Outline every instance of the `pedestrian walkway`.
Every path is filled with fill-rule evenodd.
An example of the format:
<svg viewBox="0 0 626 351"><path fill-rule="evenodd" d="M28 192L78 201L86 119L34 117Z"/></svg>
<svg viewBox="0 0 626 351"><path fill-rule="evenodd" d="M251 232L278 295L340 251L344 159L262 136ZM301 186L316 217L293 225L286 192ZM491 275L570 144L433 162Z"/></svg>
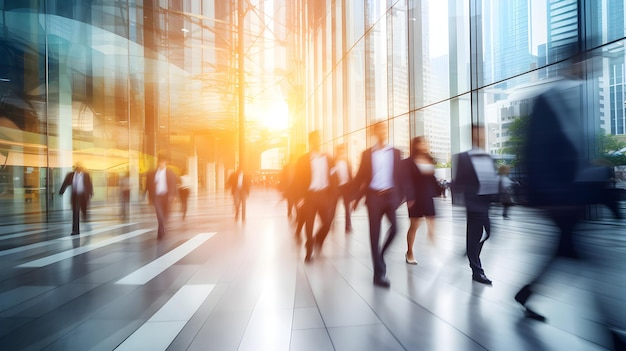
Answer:
<svg viewBox="0 0 626 351"><path fill-rule="evenodd" d="M608 319L619 325L626 315L626 243L624 223L608 220L583 224L582 229L587 262L562 262L530 303L548 318L546 324L526 319L512 297L533 275L547 257L555 236L547 222L530 209L513 207L508 220L501 218L499 209L493 209L493 232L481 256L488 277L493 280L493 287L473 282L464 252L465 226L463 209L452 206L449 199L437 199L436 243L429 243L424 226L418 230L415 251L418 266L405 264L407 217L404 205L398 210L400 233L386 256L391 289L373 286L367 214L364 204L353 214L353 232L345 235L342 208L338 207L336 221L320 253L316 253L312 263L304 264L305 249L293 238L294 225L286 216L286 204L273 190L255 190L250 196L246 223L235 222L230 195L223 193L192 196L186 220L175 206L165 240L156 241L156 220L149 204L133 204L131 217L126 223L116 216L116 208L92 208L91 221L83 224L80 237L70 237L71 221L0 226L0 337L1 350L21 350L385 350L607 350L611 341L602 324Z"/></svg>

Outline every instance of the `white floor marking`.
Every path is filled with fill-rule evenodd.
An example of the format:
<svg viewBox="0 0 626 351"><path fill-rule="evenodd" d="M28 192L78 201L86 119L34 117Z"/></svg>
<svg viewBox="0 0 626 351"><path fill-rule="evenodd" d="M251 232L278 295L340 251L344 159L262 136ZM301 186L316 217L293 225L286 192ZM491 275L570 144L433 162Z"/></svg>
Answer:
<svg viewBox="0 0 626 351"><path fill-rule="evenodd" d="M116 284L135 285L143 285L164 271L185 256L190 253L217 233L213 232L211 233L202 233L197 235L188 241L164 255L158 258L116 282Z"/></svg>
<svg viewBox="0 0 626 351"><path fill-rule="evenodd" d="M78 255L100 248L131 238L144 234L153 230L153 229L141 229L128 233L109 238L101 241L58 253L19 265L18 268L33 267L43 267Z"/></svg>
<svg viewBox="0 0 626 351"><path fill-rule="evenodd" d="M114 350L147 350L151 351L162 350L166 350L172 342L196 312L214 288L215 284L201 284L199 285L185 285L156 312L151 318L132 334L121 344Z"/></svg>
<svg viewBox="0 0 626 351"><path fill-rule="evenodd" d="M133 222L128 224L122 224L104 227L85 232L77 236L71 236L69 235L65 237L53 239L31 244L0 251L0 256L3 256L15 253L29 250L54 244L59 242L76 239L84 237L90 236L117 229L134 224Z"/></svg>

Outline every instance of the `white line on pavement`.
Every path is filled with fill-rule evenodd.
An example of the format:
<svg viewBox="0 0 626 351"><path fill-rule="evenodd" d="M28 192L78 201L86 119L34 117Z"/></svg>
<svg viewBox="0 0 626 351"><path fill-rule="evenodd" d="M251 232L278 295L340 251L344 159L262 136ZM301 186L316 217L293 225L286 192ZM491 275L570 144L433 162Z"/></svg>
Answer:
<svg viewBox="0 0 626 351"><path fill-rule="evenodd" d="M144 266L116 282L116 284L135 285L143 285L164 271L185 256L190 253L217 233L213 232L211 233L201 233L164 255Z"/></svg>
<svg viewBox="0 0 626 351"><path fill-rule="evenodd" d="M128 239L150 232L153 228L151 229L142 229L113 237L94 243L48 256L19 265L18 268L33 267L43 267L63 260L69 258L106 246Z"/></svg>
<svg viewBox="0 0 626 351"><path fill-rule="evenodd" d="M214 288L215 284L201 284L199 285L185 285L171 298L145 323L132 334L122 343L114 350L166 350L172 342L196 312Z"/></svg>

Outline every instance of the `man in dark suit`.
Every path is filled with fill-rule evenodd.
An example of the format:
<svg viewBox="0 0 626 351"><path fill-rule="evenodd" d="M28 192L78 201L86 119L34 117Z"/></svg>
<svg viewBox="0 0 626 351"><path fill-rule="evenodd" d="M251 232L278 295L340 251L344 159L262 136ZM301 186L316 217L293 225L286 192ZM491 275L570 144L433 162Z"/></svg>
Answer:
<svg viewBox="0 0 626 351"><path fill-rule="evenodd" d="M296 175L294 181L294 189L296 196L297 205L300 209L301 213L305 216L306 245L306 253L305 262L311 261L314 248L320 250L329 231L332 221L332 211L331 207L334 203L335 182L331 174L333 165L330 157L321 151L321 138L318 131L314 131L309 134L309 145L310 151L299 158L296 165ZM319 214L321 226L313 237L313 231L316 218Z"/></svg>
<svg viewBox="0 0 626 351"><path fill-rule="evenodd" d="M578 53L562 72L564 78L536 97L533 106L529 120L523 160L527 176L526 183L530 206L540 209L558 228L559 240L555 251L552 256L541 268L535 278L521 289L513 298L524 307L525 316L532 319L544 321L545 317L528 307L526 303L533 293L536 284L542 280L552 263L559 257L577 259L581 257L580 247L576 240L575 229L578 222L584 218L585 205L605 203L619 219L621 215L617 207L617 193L610 186L612 171L609 167L592 166L585 149L591 136L586 134L586 128L582 127L583 123L588 123L585 113L589 111L582 96L585 88L582 82L585 66L583 54Z"/></svg>
<svg viewBox="0 0 626 351"><path fill-rule="evenodd" d="M83 219L87 220L87 208L89 199L93 196L93 186L89 174L84 169L80 163L77 163L74 168L74 171L67 174L61 186L59 194L63 195L67 187L71 186L71 203L73 216L72 217L72 230L71 235L78 235L80 232L80 212L83 212Z"/></svg>
<svg viewBox="0 0 626 351"><path fill-rule="evenodd" d="M397 231L396 210L403 200L406 186L404 166L401 161L401 151L388 145L387 146L388 130L386 121L376 122L372 127L373 134L376 139L376 144L372 147L365 150L362 154L359 170L353 180L353 197L355 201L353 207L356 207L361 197L365 194L369 220L370 242L374 274L373 281L376 286L389 287L390 282L386 275L386 265L383 255L394 239ZM381 223L383 216L387 216L391 225L386 238L381 249L380 242Z"/></svg>
<svg viewBox="0 0 626 351"><path fill-rule="evenodd" d="M481 252L485 241L489 238L491 230L489 215L489 210L492 196L498 193L498 181L494 162L490 155L478 147L484 144L484 127L476 125L472 125L473 145L472 149L456 155L456 167L454 179L455 195L461 198L465 205L467 221L466 228L466 252L472 272L472 279L480 283L491 285L492 281L485 275L480 258Z"/></svg>
<svg viewBox="0 0 626 351"><path fill-rule="evenodd" d="M149 199L154 205L158 223L157 239L163 239L165 235L165 229L170 207L177 195L177 183L176 176L172 170L167 167L167 156L160 154L157 159L157 168L152 170L147 173L146 184L146 189L149 195Z"/></svg>
<svg viewBox="0 0 626 351"><path fill-rule="evenodd" d="M246 201L249 194L250 189L250 185L249 178L241 168L242 167L238 167L236 171L232 173L227 181L226 186L228 188L230 188L234 203L235 211L235 221L237 221L241 212L241 218L243 222L246 218Z"/></svg>

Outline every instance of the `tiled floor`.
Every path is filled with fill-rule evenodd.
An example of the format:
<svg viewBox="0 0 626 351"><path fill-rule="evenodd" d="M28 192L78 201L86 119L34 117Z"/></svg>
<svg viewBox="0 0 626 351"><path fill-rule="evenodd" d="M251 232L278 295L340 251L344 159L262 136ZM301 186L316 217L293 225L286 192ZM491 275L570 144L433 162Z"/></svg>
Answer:
<svg viewBox="0 0 626 351"><path fill-rule="evenodd" d="M304 250L293 237L293 224L286 217L286 206L274 191L254 191L248 201L248 218L244 224L233 220L231 199L223 193L192 197L190 213L184 221L177 211L171 217L168 239L157 242L154 215L148 204L134 204L131 221L120 221L113 207L95 207L91 212L92 221L83 224L81 237L69 237L71 222L0 226L0 350L15 350L413 350L605 350L612 344L604 326L607 322L623 328L626 318L626 224L609 220L586 223L579 228L587 261L559 263L541 286L541 292L531 300L533 306L548 316L546 324L525 319L512 297L547 258L554 236L551 227L534 211L519 207L512 208L510 220L503 220L493 209L493 236L486 244L481 258L494 286L486 286L473 282L464 253L464 213L447 199L437 199L436 243L428 243L424 227L419 229L415 249L419 265L413 266L404 263L408 222L404 206L398 210L400 232L387 257L391 289L373 287L366 210L362 205L353 216L354 233L344 234L341 208L321 253L309 265L303 262Z"/></svg>

